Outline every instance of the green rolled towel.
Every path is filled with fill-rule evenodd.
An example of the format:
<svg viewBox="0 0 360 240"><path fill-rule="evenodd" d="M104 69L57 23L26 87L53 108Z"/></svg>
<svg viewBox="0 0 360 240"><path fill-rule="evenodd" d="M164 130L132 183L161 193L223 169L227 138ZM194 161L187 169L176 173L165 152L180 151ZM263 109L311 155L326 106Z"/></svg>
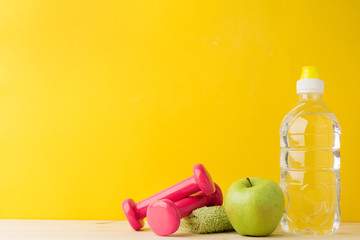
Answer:
<svg viewBox="0 0 360 240"><path fill-rule="evenodd" d="M204 207L194 210L191 214L186 217L182 218L179 229L186 232L196 233L201 234L221 232L230 231L234 230L227 217L225 210L223 206L213 206L209 207Z"/></svg>

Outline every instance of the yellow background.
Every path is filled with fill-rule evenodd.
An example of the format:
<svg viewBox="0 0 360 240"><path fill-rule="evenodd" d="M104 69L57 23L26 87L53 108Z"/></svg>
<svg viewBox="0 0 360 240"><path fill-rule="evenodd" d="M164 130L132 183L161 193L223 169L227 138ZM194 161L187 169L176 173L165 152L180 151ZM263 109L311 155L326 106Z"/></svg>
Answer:
<svg viewBox="0 0 360 240"><path fill-rule="evenodd" d="M360 83L360 1L247 1L243 0L223 1L53 1L41 0L27 1L1 0L0 8L0 218L87 219L124 219L121 207L121 200L131 197L138 201L191 175L193 164L202 162L225 193L232 181L249 176L257 176L279 181L279 127L282 119L296 102L296 83L303 65L317 65L325 82L325 100L338 118L342 127L342 191L341 202L343 221L360 221L359 191Z"/></svg>

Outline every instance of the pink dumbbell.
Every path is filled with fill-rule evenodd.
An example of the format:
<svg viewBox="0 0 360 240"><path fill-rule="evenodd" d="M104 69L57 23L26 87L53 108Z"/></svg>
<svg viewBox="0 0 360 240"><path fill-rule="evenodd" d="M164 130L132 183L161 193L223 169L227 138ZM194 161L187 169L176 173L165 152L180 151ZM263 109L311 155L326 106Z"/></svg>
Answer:
<svg viewBox="0 0 360 240"><path fill-rule="evenodd" d="M149 205L147 212L147 220L150 227L153 232L160 236L168 235L176 232L179 227L181 218L187 216L194 210L201 207L208 206L222 205L223 201L223 196L221 190L217 184L215 184L216 192L208 196L200 194L182 199L176 202L171 201L167 199L159 200Z"/></svg>
<svg viewBox="0 0 360 240"><path fill-rule="evenodd" d="M137 203L136 203L131 199L127 199L122 202L122 207L125 215L128 221L134 230L139 230L145 225L143 220L146 216L146 212L149 205L154 202L158 200L164 199L168 199L172 201L176 201L184 198L194 194L200 191L205 195L212 195L215 191L215 187L210 175L202 164L198 164L193 167L193 171L194 175L160 192Z"/></svg>

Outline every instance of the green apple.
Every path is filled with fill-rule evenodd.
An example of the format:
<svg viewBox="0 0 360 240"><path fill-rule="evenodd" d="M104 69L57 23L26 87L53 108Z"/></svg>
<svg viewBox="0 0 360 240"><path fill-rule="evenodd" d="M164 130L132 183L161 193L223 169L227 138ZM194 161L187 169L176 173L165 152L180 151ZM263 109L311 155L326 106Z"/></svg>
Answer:
<svg viewBox="0 0 360 240"><path fill-rule="evenodd" d="M284 196L282 191L278 184L270 180L253 177L238 180L231 185L226 194L224 204L227 216L234 229L241 235L256 236L266 236L271 234L277 227L282 217L284 210Z"/></svg>

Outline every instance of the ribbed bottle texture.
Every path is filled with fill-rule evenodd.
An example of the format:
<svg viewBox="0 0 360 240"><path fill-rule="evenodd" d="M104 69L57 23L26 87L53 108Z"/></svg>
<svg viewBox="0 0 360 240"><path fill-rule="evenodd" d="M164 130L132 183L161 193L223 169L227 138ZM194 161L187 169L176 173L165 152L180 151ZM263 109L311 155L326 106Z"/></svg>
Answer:
<svg viewBox="0 0 360 240"><path fill-rule="evenodd" d="M280 184L285 195L286 203L286 207L281 224L284 231L296 234L319 235L323 235L335 233L339 229L341 215L340 210L340 174L339 170L340 166L340 137L341 131L338 121L335 116L325 105L321 98L321 93L300 93L297 105L291 112L287 114L282 123L280 129L280 163L281 169L280 180Z"/></svg>

